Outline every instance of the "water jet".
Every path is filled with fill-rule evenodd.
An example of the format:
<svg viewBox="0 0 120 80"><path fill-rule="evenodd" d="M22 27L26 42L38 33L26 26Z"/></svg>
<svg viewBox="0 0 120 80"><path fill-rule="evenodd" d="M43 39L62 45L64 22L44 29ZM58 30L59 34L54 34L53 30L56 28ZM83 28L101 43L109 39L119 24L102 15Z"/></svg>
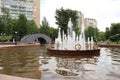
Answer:
<svg viewBox="0 0 120 80"><path fill-rule="evenodd" d="M93 37L88 38L88 39L87 43L85 39L84 28L84 24L82 24L82 27L80 36L77 36L73 30L72 25L73 27L72 21L71 23L71 18L70 18L68 23L67 36L63 31L61 36L61 32L59 28L58 36L59 37L55 39L55 41L54 48L51 47L51 44L49 44L49 47L47 49L47 53L50 55L77 55L75 56L80 55L92 55L100 53L100 49L98 47L97 42L95 42L93 41Z"/></svg>

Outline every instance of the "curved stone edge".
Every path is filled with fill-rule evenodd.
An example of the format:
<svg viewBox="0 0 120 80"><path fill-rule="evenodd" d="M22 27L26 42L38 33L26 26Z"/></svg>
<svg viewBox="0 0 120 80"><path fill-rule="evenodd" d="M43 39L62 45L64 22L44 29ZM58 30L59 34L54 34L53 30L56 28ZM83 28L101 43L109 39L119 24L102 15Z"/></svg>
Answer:
<svg viewBox="0 0 120 80"><path fill-rule="evenodd" d="M46 35L41 33L36 33L38 34L33 34L24 36L21 40L20 42L23 43L27 43L28 44L36 41L35 40L35 39L40 38L41 38L45 39L47 43L51 42L50 43L52 42L51 38Z"/></svg>
<svg viewBox="0 0 120 80"><path fill-rule="evenodd" d="M40 44L23 44L19 45L0 45L0 50L9 49L15 48L28 47L40 47Z"/></svg>

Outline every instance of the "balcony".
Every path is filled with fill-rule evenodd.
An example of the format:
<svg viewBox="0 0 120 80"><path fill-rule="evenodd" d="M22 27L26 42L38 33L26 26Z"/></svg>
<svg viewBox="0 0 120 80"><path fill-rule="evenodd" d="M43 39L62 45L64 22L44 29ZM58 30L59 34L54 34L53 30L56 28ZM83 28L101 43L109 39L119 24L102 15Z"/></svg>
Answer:
<svg viewBox="0 0 120 80"><path fill-rule="evenodd" d="M14 14L18 14L18 11L14 10L10 10L12 11L9 13Z"/></svg>
<svg viewBox="0 0 120 80"><path fill-rule="evenodd" d="M21 14L26 14L26 12L18 12Z"/></svg>
<svg viewBox="0 0 120 80"><path fill-rule="evenodd" d="M20 9L18 8L12 8L12 7L9 9L18 11Z"/></svg>
<svg viewBox="0 0 120 80"><path fill-rule="evenodd" d="M11 5L18 6L19 5L18 1L13 1L12 0Z"/></svg>
<svg viewBox="0 0 120 80"><path fill-rule="evenodd" d="M33 0L26 0L26 2L33 3Z"/></svg>
<svg viewBox="0 0 120 80"><path fill-rule="evenodd" d="M25 7L26 5L26 3L24 2L19 1L19 6Z"/></svg>
<svg viewBox="0 0 120 80"><path fill-rule="evenodd" d="M31 12L34 10L32 9L27 8L26 11Z"/></svg>
<svg viewBox="0 0 120 80"><path fill-rule="evenodd" d="M26 11L26 9L24 8L19 8L19 11Z"/></svg>

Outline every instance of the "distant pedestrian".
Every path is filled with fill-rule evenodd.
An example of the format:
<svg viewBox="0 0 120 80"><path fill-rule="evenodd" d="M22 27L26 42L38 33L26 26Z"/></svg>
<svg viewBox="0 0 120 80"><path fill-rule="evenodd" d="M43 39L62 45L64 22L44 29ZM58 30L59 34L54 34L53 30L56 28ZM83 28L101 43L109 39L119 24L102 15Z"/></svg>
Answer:
<svg viewBox="0 0 120 80"><path fill-rule="evenodd" d="M107 45L111 44L110 43L109 38L106 42Z"/></svg>

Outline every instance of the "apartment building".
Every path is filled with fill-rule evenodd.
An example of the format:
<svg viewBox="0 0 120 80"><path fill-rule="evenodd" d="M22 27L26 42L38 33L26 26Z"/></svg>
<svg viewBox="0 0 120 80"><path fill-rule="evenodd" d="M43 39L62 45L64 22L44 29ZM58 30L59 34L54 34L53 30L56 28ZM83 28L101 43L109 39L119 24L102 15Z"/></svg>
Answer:
<svg viewBox="0 0 120 80"><path fill-rule="evenodd" d="M84 19L85 27L86 28L90 26L95 28L96 26L97 28L97 23L96 19L90 18L86 18Z"/></svg>
<svg viewBox="0 0 120 80"><path fill-rule="evenodd" d="M8 8L10 13L11 18L16 19L18 18L19 14L25 14L28 20L34 20L39 28L40 26L40 0L0 0L0 13L2 16L2 12L1 8L4 7Z"/></svg>
<svg viewBox="0 0 120 80"><path fill-rule="evenodd" d="M90 26L95 28L96 26L97 28L97 20L92 18L84 18L84 14L82 12L78 11L77 10L78 20L77 18L78 22L78 27L80 28L84 27L84 29L85 29Z"/></svg>
<svg viewBox="0 0 120 80"><path fill-rule="evenodd" d="M77 13L78 17L77 22L78 20L78 27L81 28L82 26L82 19L83 15L82 17L82 12L78 11Z"/></svg>

